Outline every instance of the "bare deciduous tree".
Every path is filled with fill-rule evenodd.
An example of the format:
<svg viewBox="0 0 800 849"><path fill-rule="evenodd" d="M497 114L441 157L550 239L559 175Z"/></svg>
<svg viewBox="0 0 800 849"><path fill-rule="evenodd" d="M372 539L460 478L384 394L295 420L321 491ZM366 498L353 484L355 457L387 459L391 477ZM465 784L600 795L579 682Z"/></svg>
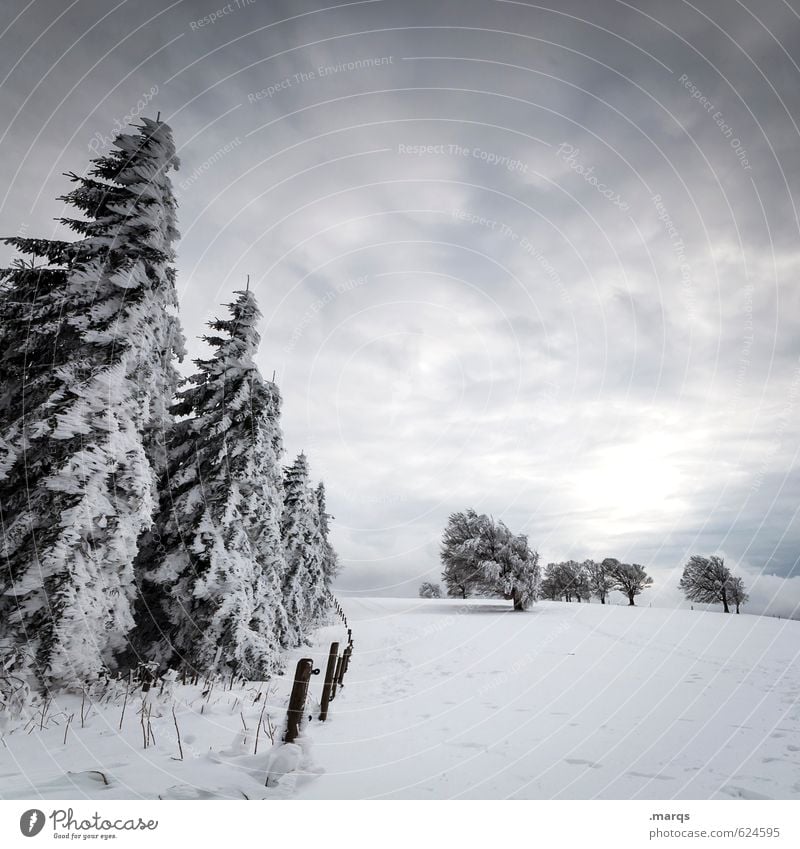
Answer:
<svg viewBox="0 0 800 849"><path fill-rule="evenodd" d="M678 587L683 590L687 600L702 603L722 603L724 612L730 613L729 602L731 598L731 583L733 579L729 569L725 566L723 558L716 555L707 558L700 555L692 555L685 567ZM745 590L742 584L741 592Z"/></svg>
<svg viewBox="0 0 800 849"><path fill-rule="evenodd" d="M614 583L613 588L628 596L629 606L635 606L634 598L653 583L653 579L649 576L641 565L621 563L617 561L610 571Z"/></svg>

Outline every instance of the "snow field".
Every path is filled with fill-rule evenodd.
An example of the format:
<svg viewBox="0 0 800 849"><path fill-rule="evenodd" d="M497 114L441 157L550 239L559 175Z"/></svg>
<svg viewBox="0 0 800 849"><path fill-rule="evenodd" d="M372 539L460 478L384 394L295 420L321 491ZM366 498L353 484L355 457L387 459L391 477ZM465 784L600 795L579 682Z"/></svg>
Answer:
<svg viewBox="0 0 800 849"><path fill-rule="evenodd" d="M297 790L303 798L800 798L800 623L763 617L605 605L538 602L530 612L513 612L508 603L479 600L344 599L343 604L353 630L355 649L345 699L333 711L331 723L313 729L315 757L326 773Z"/></svg>
<svg viewBox="0 0 800 849"><path fill-rule="evenodd" d="M764 617L611 605L540 602L527 612L512 612L510 603L488 600L350 599L342 599L355 644L350 670L324 724L316 718L329 642L347 642L342 625L320 629L313 645L289 654L283 677L228 689L176 684L151 700L154 743L145 750L139 714L141 696L129 699L120 733L121 698L96 703L80 728L80 696L61 696L51 708L45 727L6 728L0 750L0 798L423 798L701 799L710 798L800 798L800 623ZM295 662L302 656L312 657L321 672L311 680L309 710L314 716L295 747L272 747L262 725L257 755L254 738L263 706L280 740ZM174 703L185 757L180 761L171 708ZM74 713L64 746L64 718Z"/></svg>

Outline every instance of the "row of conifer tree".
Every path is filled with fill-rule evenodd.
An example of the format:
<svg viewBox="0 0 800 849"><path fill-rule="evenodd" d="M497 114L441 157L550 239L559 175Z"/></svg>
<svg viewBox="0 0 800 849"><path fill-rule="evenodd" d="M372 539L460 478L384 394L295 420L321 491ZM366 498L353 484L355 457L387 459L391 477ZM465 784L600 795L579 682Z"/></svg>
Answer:
<svg viewBox="0 0 800 849"><path fill-rule="evenodd" d="M107 154L93 160L87 176L68 175L75 187L60 200L77 213L59 220L78 235L74 241L19 237L5 239L20 255L0 277L0 676L37 681L43 687L86 683L106 673L135 668L139 663L264 679L279 668L282 649L298 645L326 617L337 560L329 541L324 486L312 487L304 454L282 469L281 396L275 383L263 378L257 366L259 309L250 288L236 292L226 316L209 322L209 357L197 360L193 376L183 380L177 366L185 354L175 281L176 204L169 173L179 165L170 127L145 118L129 132L118 136Z"/></svg>

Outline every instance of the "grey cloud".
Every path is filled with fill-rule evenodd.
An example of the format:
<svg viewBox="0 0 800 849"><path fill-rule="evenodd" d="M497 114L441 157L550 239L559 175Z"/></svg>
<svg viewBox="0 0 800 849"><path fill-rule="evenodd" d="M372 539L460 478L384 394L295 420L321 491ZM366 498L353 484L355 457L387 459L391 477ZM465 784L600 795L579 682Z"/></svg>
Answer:
<svg viewBox="0 0 800 849"><path fill-rule="evenodd" d="M750 568L790 576L796 568L798 338L793 324L798 305L797 139L800 104L797 67L800 21L781 3L635 4L570 0L548 9L479 1L360 4L320 11L309 1L248 4L203 27L193 26L210 8L195 0L168 9L153 0L124 5L101 21L107 9L82 3L41 36L55 13L13 1L11 11L22 13L3 46L0 77L21 61L0 92L10 122L0 153L12 169L1 230L55 234L64 170L85 168L96 132L106 135L155 83L159 93L147 108L171 121L181 148L179 273L185 327L197 356L202 325L250 274L265 315L260 364L281 383L288 452L306 449L316 475L326 477L346 590L407 593L438 572L438 536L449 512L473 504L527 531L545 558L615 554L670 571L691 551L724 550ZM440 145L439 152L401 154L399 146ZM572 165L557 153L562 142L579 150ZM596 182L620 196L626 211L603 196Z"/></svg>

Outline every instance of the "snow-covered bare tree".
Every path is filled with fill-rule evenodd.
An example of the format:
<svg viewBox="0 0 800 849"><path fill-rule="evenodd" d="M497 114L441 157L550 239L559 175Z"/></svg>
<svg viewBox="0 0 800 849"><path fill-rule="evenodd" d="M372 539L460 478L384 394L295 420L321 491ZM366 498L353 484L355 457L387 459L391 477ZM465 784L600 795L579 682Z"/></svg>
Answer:
<svg viewBox="0 0 800 849"><path fill-rule="evenodd" d="M563 595L562 587L558 570L559 564L551 562L546 565L544 571L541 586L541 592L543 597L552 601L557 601L562 599Z"/></svg>
<svg viewBox="0 0 800 849"><path fill-rule="evenodd" d="M283 590L285 607L288 620L288 645L299 645L305 640L312 629L325 621L330 603L329 581L326 572L326 560L325 541L320 524L320 512L317 497L310 485L308 463L305 454L301 453L285 471L284 478L285 495L282 526L282 531L287 567Z"/></svg>
<svg viewBox="0 0 800 849"><path fill-rule="evenodd" d="M496 586L505 599L512 601L515 610L527 610L539 597L541 578L538 553L529 546L527 535L521 534L513 534L502 522L498 522L501 545L498 566L484 564L483 568L486 579Z"/></svg>
<svg viewBox="0 0 800 849"><path fill-rule="evenodd" d="M436 599L441 598L441 590L440 585L435 583L426 581L421 584L419 588L418 594L420 598L431 599Z"/></svg>
<svg viewBox="0 0 800 849"><path fill-rule="evenodd" d="M480 582L480 578L475 555L475 548L480 537L484 518L471 509L451 514L444 530L440 554L443 567L442 579L444 583L449 597L465 599L474 593Z"/></svg>
<svg viewBox="0 0 800 849"><path fill-rule="evenodd" d="M280 665L281 643L287 639L287 619L281 596L286 569L281 540L282 497L280 396L277 385L263 378L255 362L260 339L257 327L261 316L252 291L237 291L235 300L228 305L229 317L210 321L211 333L202 338L212 347L212 357L195 360L198 370L178 396L172 412L180 418L168 446L168 464L163 479L160 513L155 531L146 538L142 547L143 603L139 612L138 643L147 658L163 665L182 665L206 673L234 673L257 679L268 678Z"/></svg>
<svg viewBox="0 0 800 849"><path fill-rule="evenodd" d="M549 563L545 570L545 575L542 585L542 591L544 595L552 600L562 599L567 602L586 600L590 600L591 592L588 574L584 568L584 564L571 560L558 563Z"/></svg>
<svg viewBox="0 0 800 849"><path fill-rule="evenodd" d="M687 600L702 603L722 603L724 612L729 614L729 602L731 598L731 586L732 576L722 557L713 555L707 558L699 555L692 555L685 567L678 587L683 590Z"/></svg>
<svg viewBox="0 0 800 849"><path fill-rule="evenodd" d="M1 271L0 322L4 354L0 374L0 499L2 514L0 601L0 652L17 671L33 673L42 684L86 682L112 666L133 624L134 565L140 534L151 522L156 490L156 469L163 465L162 434L171 422L166 406L178 381L174 360L183 353L174 280L175 204L168 172L179 165L168 125L143 119L133 133L118 135L109 154L95 159L88 176L69 175L77 187L62 199L82 217L60 219L81 237L73 242L18 238L4 240L29 258Z"/></svg>
<svg viewBox="0 0 800 849"><path fill-rule="evenodd" d="M611 571L611 559L606 559L599 563L590 559L583 562L583 567L588 578L588 582L592 593L598 598L601 604L605 604L609 594L614 588L614 581Z"/></svg>
<svg viewBox="0 0 800 849"><path fill-rule="evenodd" d="M502 521L495 521L490 517L468 510L463 513L451 515L444 533L441 556L444 564L443 580L448 588L448 594L461 593L462 598L471 592L488 597L501 597L512 601L515 610L526 610L538 597L540 582L540 572L537 553L531 549L526 536L513 534Z"/></svg>
<svg viewBox="0 0 800 849"><path fill-rule="evenodd" d="M748 601L749 596L746 590L742 577L732 577L729 583L729 596L731 601L735 606L736 615L740 613L740 607Z"/></svg>
<svg viewBox="0 0 800 849"><path fill-rule="evenodd" d="M641 594L644 590L653 584L652 576L648 576L644 568L638 564L627 564L616 561L616 565L611 567L611 572L614 582L614 589L620 591L628 598L629 606L635 606L635 597Z"/></svg>

